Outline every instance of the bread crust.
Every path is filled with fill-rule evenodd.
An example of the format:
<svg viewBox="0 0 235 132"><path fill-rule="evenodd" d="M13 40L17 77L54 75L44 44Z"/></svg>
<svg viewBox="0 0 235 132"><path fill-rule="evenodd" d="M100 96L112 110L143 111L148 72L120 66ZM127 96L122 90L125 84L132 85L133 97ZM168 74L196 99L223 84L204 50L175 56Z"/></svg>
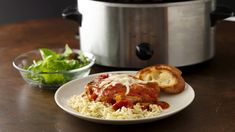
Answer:
<svg viewBox="0 0 235 132"><path fill-rule="evenodd" d="M161 91L165 93L171 94L175 94L179 93L183 91L185 87L185 82L182 76L181 77L182 72L177 68L169 65L163 64L157 64L159 65L150 66L142 69L137 72L136 77L142 80L156 82L159 86ZM161 80L165 80L163 81L161 83ZM164 76L163 74L165 74L165 78Z"/></svg>

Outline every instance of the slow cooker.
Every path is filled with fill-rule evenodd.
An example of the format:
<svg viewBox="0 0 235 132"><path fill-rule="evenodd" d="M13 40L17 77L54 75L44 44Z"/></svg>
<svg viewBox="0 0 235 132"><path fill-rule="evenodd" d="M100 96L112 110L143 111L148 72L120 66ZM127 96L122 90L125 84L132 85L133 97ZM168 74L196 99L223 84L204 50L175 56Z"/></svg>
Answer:
<svg viewBox="0 0 235 132"><path fill-rule="evenodd" d="M226 7L216 8L215 0L77 0L76 9L72 8L66 8L63 12L63 16L77 21L79 24L80 46L81 50L93 53L96 57L96 63L105 66L129 68L139 68L160 63L168 64L178 67L196 64L204 62L213 58L215 53L214 34L216 21L224 19L233 15L233 12Z"/></svg>

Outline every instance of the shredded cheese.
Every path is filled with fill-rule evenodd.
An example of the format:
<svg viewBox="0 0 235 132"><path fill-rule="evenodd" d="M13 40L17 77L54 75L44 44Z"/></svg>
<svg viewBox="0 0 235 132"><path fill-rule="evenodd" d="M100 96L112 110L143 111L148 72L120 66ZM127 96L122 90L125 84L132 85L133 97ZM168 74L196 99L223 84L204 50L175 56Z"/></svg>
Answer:
<svg viewBox="0 0 235 132"><path fill-rule="evenodd" d="M114 86L119 83L125 86L126 88L126 93L125 91L126 96L128 94L130 90L130 86L134 84L145 84L149 82L147 81L140 80L130 75L126 74L109 74L109 77L104 79L99 85L100 89L101 87L102 89L101 95L103 91L110 86Z"/></svg>

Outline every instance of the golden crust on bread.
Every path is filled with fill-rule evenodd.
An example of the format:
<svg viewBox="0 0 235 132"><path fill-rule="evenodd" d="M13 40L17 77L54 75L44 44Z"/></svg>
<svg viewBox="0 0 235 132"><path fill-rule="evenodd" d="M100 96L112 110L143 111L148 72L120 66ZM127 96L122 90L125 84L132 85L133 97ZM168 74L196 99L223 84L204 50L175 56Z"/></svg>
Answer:
<svg viewBox="0 0 235 132"><path fill-rule="evenodd" d="M142 80L156 82L159 86L161 91L165 92L166 93L174 94L179 93L183 91L185 87L185 82L181 75L182 73L180 70L174 67L167 65L163 64L159 64L159 65L150 66L140 70L137 72L136 77Z"/></svg>

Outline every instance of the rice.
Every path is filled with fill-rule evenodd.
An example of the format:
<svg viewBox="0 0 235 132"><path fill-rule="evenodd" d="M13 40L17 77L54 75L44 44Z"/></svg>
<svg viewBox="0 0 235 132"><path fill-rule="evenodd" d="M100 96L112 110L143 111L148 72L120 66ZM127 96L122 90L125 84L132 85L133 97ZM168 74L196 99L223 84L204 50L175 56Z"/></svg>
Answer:
<svg viewBox="0 0 235 132"><path fill-rule="evenodd" d="M111 105L100 102L90 101L86 95L84 94L82 95L75 95L70 98L67 102L68 105L76 111L83 115L97 118L106 119L122 119L120 120L127 119L135 119L146 118L155 116L159 115L162 111L162 108L159 106L155 104L151 104L149 107L149 110L145 109L146 110L141 109L141 107L139 103L138 103L132 107L134 108L129 108L123 107L115 111L112 107Z"/></svg>

